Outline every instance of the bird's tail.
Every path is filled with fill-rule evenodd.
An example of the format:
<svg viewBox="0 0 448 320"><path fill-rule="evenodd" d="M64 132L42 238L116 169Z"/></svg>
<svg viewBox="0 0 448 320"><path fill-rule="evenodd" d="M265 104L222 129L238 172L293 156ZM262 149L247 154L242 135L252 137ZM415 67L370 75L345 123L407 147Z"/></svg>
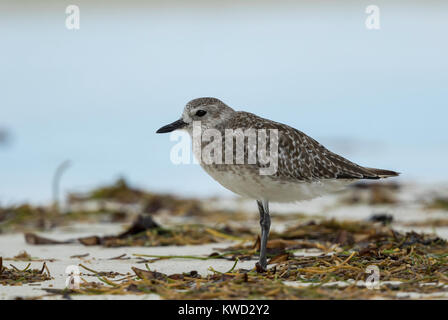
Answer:
<svg viewBox="0 0 448 320"><path fill-rule="evenodd" d="M372 168L368 168L366 167L364 168L373 173L381 178L386 178L390 177L399 176L400 174L401 173L389 170L380 169Z"/></svg>

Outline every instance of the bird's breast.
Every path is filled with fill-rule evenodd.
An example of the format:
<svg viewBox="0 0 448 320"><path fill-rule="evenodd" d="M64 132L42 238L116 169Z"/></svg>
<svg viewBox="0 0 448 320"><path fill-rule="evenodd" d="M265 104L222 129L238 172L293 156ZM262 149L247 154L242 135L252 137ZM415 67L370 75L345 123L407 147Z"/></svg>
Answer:
<svg viewBox="0 0 448 320"><path fill-rule="evenodd" d="M207 165L201 164L204 170L215 180L227 189L241 196L252 199L261 200L266 200L274 202L294 202L312 199L330 193L340 190L352 182L351 180L331 180L309 181L295 181L284 179L274 176L268 176L260 175L256 168L246 165Z"/></svg>

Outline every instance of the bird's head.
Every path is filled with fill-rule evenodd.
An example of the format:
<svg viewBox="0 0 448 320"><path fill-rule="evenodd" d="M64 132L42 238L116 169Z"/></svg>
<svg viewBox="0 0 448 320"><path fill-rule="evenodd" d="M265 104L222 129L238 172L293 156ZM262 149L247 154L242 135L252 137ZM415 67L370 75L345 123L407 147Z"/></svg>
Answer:
<svg viewBox="0 0 448 320"><path fill-rule="evenodd" d="M193 122L199 121L203 129L215 128L232 117L235 112L234 110L218 99L210 97L204 97L192 100L187 103L180 119L157 130L157 133L162 133L173 132L171 131L182 129L187 130L191 135L193 128Z"/></svg>

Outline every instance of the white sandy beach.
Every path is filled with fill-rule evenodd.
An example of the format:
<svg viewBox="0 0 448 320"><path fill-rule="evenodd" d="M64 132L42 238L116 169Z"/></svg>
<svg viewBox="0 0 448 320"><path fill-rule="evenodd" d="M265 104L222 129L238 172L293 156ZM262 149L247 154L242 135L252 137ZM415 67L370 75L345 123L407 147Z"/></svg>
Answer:
<svg viewBox="0 0 448 320"><path fill-rule="evenodd" d="M8 266L12 264L21 270L29 263L25 261L9 261L8 258L12 258L24 250L38 261L33 261L31 267L39 270L45 260L53 278L53 280L19 286L0 286L0 299L31 298L39 297L45 299L62 299L60 295L52 296L45 292L43 288L64 289L67 276L65 272L67 266L83 264L87 267L97 271L115 271L124 275L133 274L131 267L135 267L145 269L145 265L133 254L162 255L183 255L206 256L213 252L215 248L222 248L230 246L231 242L216 243L201 245L150 247L131 247L109 248L97 246L85 246L81 244L51 245L31 245L26 243L22 233L0 235L0 254L3 258L3 265ZM308 214L311 218L316 215L339 219L365 220L374 213L385 213L393 215L394 221L392 225L395 229L407 231L412 230L434 233L443 238L448 239L448 227L408 227L407 223L446 217L446 211L440 210L427 210L421 205L421 201L415 201L425 195L426 191L411 186L405 188L399 193L400 205L392 205L370 206L365 204L353 205L341 205L338 201L342 195L336 195L325 197L299 205L273 205L271 209L273 213L273 230L281 230L287 227L288 222L276 221L276 216L293 212L302 212ZM187 272L195 270L202 275L206 275L211 267L216 270L223 272L231 268L234 262L222 259L212 259L204 261L191 259L168 259L154 262L149 264L150 269L168 274ZM37 233L42 236L57 240L63 240L95 235L109 235L121 232L126 225L109 223L91 224L78 224L65 227L60 227L49 232ZM256 225L257 221L257 215L254 205L251 201L226 199L214 202L213 206L235 209L243 209L251 212L246 223ZM158 299L158 295L152 294L143 295L109 296L71 296L76 299L116 299L120 298L151 299ZM239 261L238 268L252 269L256 261ZM96 280L95 276L81 268L81 277L89 281ZM296 255L316 254L316 249L300 250ZM415 298L419 295L400 292L398 296ZM125 254L125 259L115 260L109 259ZM159 217L165 223L169 223L169 218ZM294 283L288 282L289 285L303 285L303 283ZM448 294L434 296L448 298ZM71 258L71 256L87 255L89 256Z"/></svg>

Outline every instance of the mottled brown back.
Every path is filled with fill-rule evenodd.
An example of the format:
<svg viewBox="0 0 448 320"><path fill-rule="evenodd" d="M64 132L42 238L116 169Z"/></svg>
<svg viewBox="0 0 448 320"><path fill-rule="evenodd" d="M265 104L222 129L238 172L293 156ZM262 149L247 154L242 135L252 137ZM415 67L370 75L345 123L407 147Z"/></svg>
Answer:
<svg viewBox="0 0 448 320"><path fill-rule="evenodd" d="M245 112L236 112L234 117L225 123L220 129L224 132L224 129L241 129L245 130L250 128L257 129L277 129L279 133L279 153L278 170L275 176L279 178L294 181L313 181L327 179L377 179L399 175L393 171L363 167L352 162L330 151L315 140L304 133L287 125L259 117L251 113ZM258 162L257 167L263 167ZM245 151L247 156L247 147Z"/></svg>

